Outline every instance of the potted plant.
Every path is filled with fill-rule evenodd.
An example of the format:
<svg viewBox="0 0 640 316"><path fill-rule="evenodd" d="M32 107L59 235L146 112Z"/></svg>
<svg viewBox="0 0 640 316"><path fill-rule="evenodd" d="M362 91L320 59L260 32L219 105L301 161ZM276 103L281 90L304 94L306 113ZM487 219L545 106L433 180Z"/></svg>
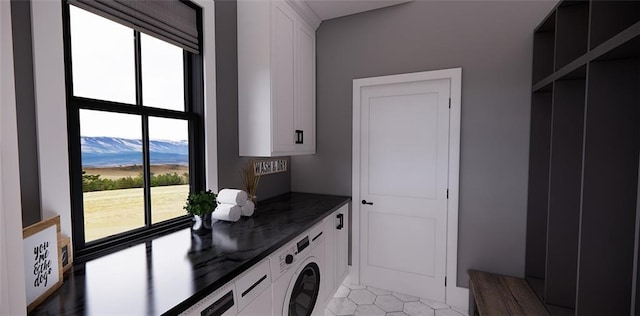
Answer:
<svg viewBox="0 0 640 316"><path fill-rule="evenodd" d="M203 234L211 231L211 214L217 205L217 200L216 202L217 195L210 190L205 191L193 192L189 193L185 206L183 207L187 213L193 215L194 223L192 227L192 231L199 234Z"/></svg>

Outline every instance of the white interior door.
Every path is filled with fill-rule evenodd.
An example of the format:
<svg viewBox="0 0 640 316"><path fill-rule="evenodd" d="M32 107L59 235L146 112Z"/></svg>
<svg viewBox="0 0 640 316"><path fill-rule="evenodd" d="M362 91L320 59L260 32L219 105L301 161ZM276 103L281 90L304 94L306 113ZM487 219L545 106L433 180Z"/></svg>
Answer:
<svg viewBox="0 0 640 316"><path fill-rule="evenodd" d="M360 240L360 281L364 284L408 294L444 301L445 295L449 142L449 108L451 85L451 79L421 80L411 76L406 81L365 86L353 93L360 93L360 202Z"/></svg>

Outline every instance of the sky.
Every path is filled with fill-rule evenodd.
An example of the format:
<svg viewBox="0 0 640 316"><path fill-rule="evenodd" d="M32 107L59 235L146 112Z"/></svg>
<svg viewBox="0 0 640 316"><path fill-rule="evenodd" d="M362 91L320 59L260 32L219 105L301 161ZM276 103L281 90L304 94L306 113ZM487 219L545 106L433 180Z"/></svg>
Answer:
<svg viewBox="0 0 640 316"><path fill-rule="evenodd" d="M141 127L142 123L140 116L120 113L102 112L90 110L80 110L80 126L81 136L103 136L124 138L131 139L141 139L142 131ZM153 117L149 117L149 138L153 140L171 140L175 141L188 139L188 124L186 120L181 120Z"/></svg>
<svg viewBox="0 0 640 316"><path fill-rule="evenodd" d="M71 22L73 89L76 96L126 103L135 104L135 76L133 31L134 30L70 5ZM184 111L183 52L181 48L144 34L141 38L142 46L142 77L143 105ZM137 139L141 139L141 116L85 110L80 110L81 136L105 136ZM149 125L150 139L175 140L188 140L187 122L173 119L150 118Z"/></svg>

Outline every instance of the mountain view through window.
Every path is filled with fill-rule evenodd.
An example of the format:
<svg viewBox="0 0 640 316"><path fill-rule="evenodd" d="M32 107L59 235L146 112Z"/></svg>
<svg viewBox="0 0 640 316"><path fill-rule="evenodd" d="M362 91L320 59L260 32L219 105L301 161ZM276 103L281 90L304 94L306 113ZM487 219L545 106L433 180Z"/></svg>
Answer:
<svg viewBox="0 0 640 316"><path fill-rule="evenodd" d="M190 189L189 168L189 118L185 106L184 51L180 48L70 5L70 22L73 93L71 103L78 111L82 177L82 206L85 243L154 225L184 215L183 206Z"/></svg>

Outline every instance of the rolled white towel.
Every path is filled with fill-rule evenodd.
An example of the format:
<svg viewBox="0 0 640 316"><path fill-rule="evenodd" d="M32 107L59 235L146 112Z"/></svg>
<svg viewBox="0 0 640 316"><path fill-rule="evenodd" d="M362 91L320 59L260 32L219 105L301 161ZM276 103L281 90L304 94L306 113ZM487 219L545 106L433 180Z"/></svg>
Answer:
<svg viewBox="0 0 640 316"><path fill-rule="evenodd" d="M212 214L212 218L214 219L227 221L231 221L235 222L239 220L241 216L241 210L240 206L229 204L219 204L216 208Z"/></svg>
<svg viewBox="0 0 640 316"><path fill-rule="evenodd" d="M244 206L248 200L248 196L246 192L242 190L234 189L223 189L218 193L217 198L217 203L230 204L235 204L239 206Z"/></svg>
<svg viewBox="0 0 640 316"><path fill-rule="evenodd" d="M242 216L252 216L254 213L255 207L254 203L250 200L248 201L247 201L245 205L241 207L241 212Z"/></svg>

